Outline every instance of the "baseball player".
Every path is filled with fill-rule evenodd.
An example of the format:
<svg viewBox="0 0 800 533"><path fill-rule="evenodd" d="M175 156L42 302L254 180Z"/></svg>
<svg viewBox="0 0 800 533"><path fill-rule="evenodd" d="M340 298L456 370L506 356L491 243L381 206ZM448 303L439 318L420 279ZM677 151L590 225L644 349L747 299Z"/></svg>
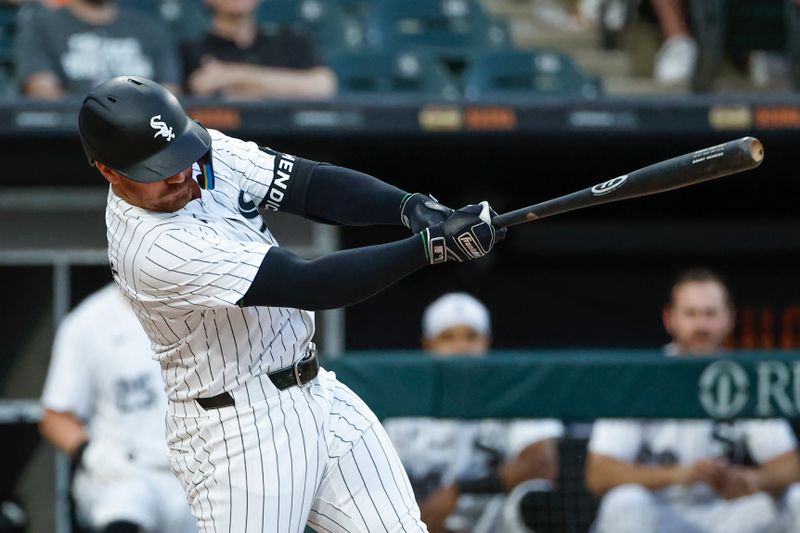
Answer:
<svg viewBox="0 0 800 533"><path fill-rule="evenodd" d="M517 498L506 499L505 495L524 483L537 480L539 489L550 489L557 476L558 466L557 439L563 435L563 425L557 420L485 420L471 421L414 417L385 420L385 427L408 473L421 507L423 519L432 533L451 531L492 532L512 533L518 530ZM491 344L490 316L487 309L480 301L465 293L449 293L432 302L424 311L422 322L423 335L422 346L436 357L461 356L483 357Z"/></svg>
<svg viewBox="0 0 800 533"><path fill-rule="evenodd" d="M110 183L106 215L109 259L114 279L130 301L160 363L168 397L168 442L172 467L183 484L201 531L300 532L307 522L318 531L425 531L408 479L380 423L362 400L320 367L313 344L315 310L350 305L368 297L426 265L476 259L488 253L502 234L491 225L491 210L486 202L454 211L421 194L409 194L362 173L286 154L204 128L186 115L176 98L161 86L144 78L118 77L100 84L85 98L79 114L80 139L90 161ZM412 236L396 242L336 252L313 260L303 260L280 247L267 229L241 214L239 200L325 222L354 225L403 223L412 230Z"/></svg>
<svg viewBox="0 0 800 533"><path fill-rule="evenodd" d="M797 518L800 507L800 492L796 484L800 479L800 465L796 439L784 420L751 420L722 423L704 420L620 421L601 420L595 424L590 440L586 476L588 488L602 499L595 526L597 532L706 532L721 533L781 531L798 532L800 528ZM715 273L704 270L694 270L682 274L673 286L663 315L665 327L673 339L667 352L679 357L711 354L719 351L734 326L733 304L727 287Z"/></svg>
<svg viewBox="0 0 800 533"><path fill-rule="evenodd" d="M71 458L74 470L73 493L79 513L94 530L106 533L133 533L140 532L189 533L197 530L181 486L171 472L163 436L167 406L158 365L152 359L150 344L128 302L113 283L91 295L63 320L57 331L49 370L42 398L44 412L41 425L43 435Z"/></svg>

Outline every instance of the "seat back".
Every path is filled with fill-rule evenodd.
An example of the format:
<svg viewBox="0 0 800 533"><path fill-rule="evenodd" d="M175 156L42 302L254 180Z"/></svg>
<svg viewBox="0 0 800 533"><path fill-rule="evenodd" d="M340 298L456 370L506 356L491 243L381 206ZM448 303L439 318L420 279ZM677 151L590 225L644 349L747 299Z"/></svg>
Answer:
<svg viewBox="0 0 800 533"><path fill-rule="evenodd" d="M454 55L458 56L478 50L506 48L510 41L507 28L502 22L492 19L480 3L474 0L381 0L375 7L373 13L367 18L367 42L372 46L385 49L397 49L411 47L424 47L446 59Z"/></svg>
<svg viewBox="0 0 800 533"><path fill-rule="evenodd" d="M384 52L373 51L354 55L343 56L330 63L337 75L340 94L355 94L384 93L426 95L452 100L459 96L455 85L443 69L425 53L416 51Z"/></svg>
<svg viewBox="0 0 800 533"><path fill-rule="evenodd" d="M589 98L596 98L602 94L602 85L598 78L588 75L574 63L570 57L558 51L524 51L511 50L484 53L476 56L467 68L464 77L464 93L467 98L475 100L488 95L519 95L532 94L543 96L573 96Z"/></svg>
<svg viewBox="0 0 800 533"><path fill-rule="evenodd" d="M282 26L290 27L307 34L312 38L319 54L327 61L340 55L354 53L363 49L365 40L363 29L354 16L347 13L339 3L329 0L265 0L259 5L257 16L261 25L269 29L275 29Z"/></svg>

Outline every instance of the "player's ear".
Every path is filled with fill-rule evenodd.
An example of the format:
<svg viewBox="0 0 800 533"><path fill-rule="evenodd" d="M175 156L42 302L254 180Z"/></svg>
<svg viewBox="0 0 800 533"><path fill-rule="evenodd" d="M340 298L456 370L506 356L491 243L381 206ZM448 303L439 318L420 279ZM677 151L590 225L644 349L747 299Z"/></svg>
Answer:
<svg viewBox="0 0 800 533"><path fill-rule="evenodd" d="M666 305L662 311L662 319L665 331L672 336L673 332L672 315L672 310L670 305Z"/></svg>
<svg viewBox="0 0 800 533"><path fill-rule="evenodd" d="M114 184L118 183L120 180L120 175L115 171L109 167L99 162L95 162L95 165L98 170L105 178L109 183Z"/></svg>
<svg viewBox="0 0 800 533"><path fill-rule="evenodd" d="M429 350L431 345L430 339L426 336L423 335L421 338L421 346L423 350Z"/></svg>

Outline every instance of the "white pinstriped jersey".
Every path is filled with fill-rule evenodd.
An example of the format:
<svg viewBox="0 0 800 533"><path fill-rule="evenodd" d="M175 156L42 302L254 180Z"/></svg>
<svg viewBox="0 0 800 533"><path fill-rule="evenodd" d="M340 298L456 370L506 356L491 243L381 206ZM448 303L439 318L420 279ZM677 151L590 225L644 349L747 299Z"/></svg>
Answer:
<svg viewBox="0 0 800 533"><path fill-rule="evenodd" d="M55 411L72 413L86 423L92 440L121 450L146 465L167 467L167 448L163 440L166 406L157 365L150 359L150 346L128 304L114 285L110 284L80 303L63 321L57 331L49 370L41 401L44 407Z"/></svg>
<svg viewBox="0 0 800 533"><path fill-rule="evenodd" d="M109 260L115 280L129 299L151 342L155 358L160 362L168 399L179 400L213 396L233 387L248 386L248 377L287 367L301 357L314 332L314 313L297 309L265 307L238 307L237 303L247 291L266 253L278 244L259 217L253 217L254 203L273 207L282 199L294 165L294 156L262 150L254 143L231 138L215 130L209 130L212 136L216 183L213 191L202 190L202 197L191 201L182 209L169 213L152 212L129 204L110 191L106 215Z"/></svg>

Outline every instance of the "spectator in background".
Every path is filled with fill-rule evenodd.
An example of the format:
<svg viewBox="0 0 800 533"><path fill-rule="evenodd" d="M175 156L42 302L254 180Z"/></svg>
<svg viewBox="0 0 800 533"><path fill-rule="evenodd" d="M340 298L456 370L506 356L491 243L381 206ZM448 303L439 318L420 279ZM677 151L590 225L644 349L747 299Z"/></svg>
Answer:
<svg viewBox="0 0 800 533"><path fill-rule="evenodd" d="M121 8L114 0L71 0L66 6L57 8L37 6L23 9L20 13L15 51L15 60L22 93L33 98L56 99L71 95L84 95L102 81L118 75L136 75L156 80L173 90L178 89L182 79L180 62L176 46L161 22L136 11Z"/></svg>
<svg viewBox="0 0 800 533"><path fill-rule="evenodd" d="M788 424L783 420L716 422L705 420L618 421L600 420L595 423L590 441L586 475L587 486L601 501L596 524L596 533L684 532L754 533L777 527L793 532L800 531L797 512L800 508L800 491L794 483L800 482L800 464L796 440ZM708 270L692 270L681 275L673 285L663 313L664 326L672 338L666 354L677 357L692 357L718 353L734 327L734 308L728 288L718 275ZM781 517L780 506L787 508Z"/></svg>
<svg viewBox="0 0 800 533"><path fill-rule="evenodd" d="M285 98L314 99L331 97L336 91L336 79L332 70L322 65L309 38L284 28L269 34L259 27L255 13L261 0L205 0L212 13L212 29L198 40L183 44L183 54L187 89L191 94L204 97L219 96L230 98L251 99Z"/></svg>
<svg viewBox="0 0 800 533"><path fill-rule="evenodd" d="M196 525L182 488L170 469L165 434L166 396L163 391L159 365L152 359L150 343L128 302L114 285L108 285L88 298L64 319L56 334L50 366L42 399L43 415L40 425L41 433L60 450L71 458L74 476L73 491L79 513L95 531L106 533L136 533L142 531L166 533L187 533L196 531Z"/></svg>
<svg viewBox="0 0 800 533"><path fill-rule="evenodd" d="M557 476L558 466L557 440L564 433L561 423L554 420L483 420L473 421L426 418L398 418L385 421L386 429L407 471L421 508L422 518L431 533L451 531L479 531L482 527L502 525L498 530L509 533L515 530L505 519L502 506L488 505L491 499L508 493L529 480L540 488L551 487ZM489 349L491 339L489 312L482 303L466 293L451 293L443 296L428 306L423 315L423 347L437 357L464 356L483 357ZM514 515L514 510L507 509L505 515Z"/></svg>
<svg viewBox="0 0 800 533"><path fill-rule="evenodd" d="M687 5L685 0L651 0L663 35L664 41L656 57L654 67L654 75L655 81L663 85L678 85L688 83L694 71L698 55L697 45L691 34L688 24Z"/></svg>

